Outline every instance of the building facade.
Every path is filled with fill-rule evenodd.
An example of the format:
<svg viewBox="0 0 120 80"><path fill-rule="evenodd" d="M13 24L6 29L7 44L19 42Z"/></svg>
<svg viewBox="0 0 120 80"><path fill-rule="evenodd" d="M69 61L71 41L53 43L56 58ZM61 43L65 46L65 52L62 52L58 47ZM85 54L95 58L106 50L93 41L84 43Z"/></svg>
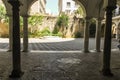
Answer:
<svg viewBox="0 0 120 80"><path fill-rule="evenodd" d="M30 13L31 14L42 14L46 13L45 6L46 8L46 0L38 0L31 6Z"/></svg>
<svg viewBox="0 0 120 80"><path fill-rule="evenodd" d="M58 5L58 9L59 13L65 12L67 14L72 14L73 13L78 9L79 5L72 0L59 0Z"/></svg>

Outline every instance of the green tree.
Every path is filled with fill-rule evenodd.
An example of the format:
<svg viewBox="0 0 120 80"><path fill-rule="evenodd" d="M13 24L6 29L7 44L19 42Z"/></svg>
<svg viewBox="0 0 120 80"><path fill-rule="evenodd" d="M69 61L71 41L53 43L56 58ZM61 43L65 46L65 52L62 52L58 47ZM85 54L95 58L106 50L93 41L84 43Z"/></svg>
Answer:
<svg viewBox="0 0 120 80"><path fill-rule="evenodd" d="M40 16L36 15L33 15L29 17L28 22L29 24L33 26L40 25L42 24L43 16L39 15Z"/></svg>
<svg viewBox="0 0 120 80"><path fill-rule="evenodd" d="M75 15L79 15L83 16L84 14L83 10L80 6L75 12Z"/></svg>
<svg viewBox="0 0 120 80"><path fill-rule="evenodd" d="M35 36L37 36L39 33L39 28L38 30L39 25L41 25L43 20L43 16L39 15L33 15L31 16L30 16L28 20L28 24L31 26L29 32L31 34Z"/></svg>
<svg viewBox="0 0 120 80"><path fill-rule="evenodd" d="M6 22L8 22L8 17L6 15L6 10L4 6L2 5L0 5L0 22L3 18L5 21Z"/></svg>
<svg viewBox="0 0 120 80"><path fill-rule="evenodd" d="M64 37L66 30L66 29L68 26L69 18L66 14L63 13L57 18L56 27L59 27L54 29L56 30L57 28L59 32L60 31L63 35Z"/></svg>

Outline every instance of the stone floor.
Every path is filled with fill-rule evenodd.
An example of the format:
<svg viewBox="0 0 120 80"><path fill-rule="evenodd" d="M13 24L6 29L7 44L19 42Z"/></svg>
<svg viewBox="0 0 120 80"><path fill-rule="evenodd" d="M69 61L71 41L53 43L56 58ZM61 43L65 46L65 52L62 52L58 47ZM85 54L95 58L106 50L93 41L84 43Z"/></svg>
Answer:
<svg viewBox="0 0 120 80"><path fill-rule="evenodd" d="M38 51L79 51L83 50L84 46L83 47L84 43L84 39L82 38L76 38L78 39L70 38L66 38L68 39L64 38L57 38L53 39L55 38L50 39L52 38L43 39L45 38L41 39L37 39L39 38L35 39L31 38L29 40L29 50ZM1 38L0 39L0 50L8 50L9 48L9 41L6 37L5 39ZM96 47L95 42L95 38L90 38L89 41L89 50L95 50L95 45ZM118 41L116 39L112 39L112 47L110 48L114 49L118 49L117 48ZM103 45L104 41L105 40L101 39L101 49L103 49ZM21 38L21 50L23 46L22 43L23 40Z"/></svg>
<svg viewBox="0 0 120 80"><path fill-rule="evenodd" d="M12 68L11 61L11 52L0 52L0 80L120 80L120 51L114 51L112 52L111 63L111 69L114 74L114 77L105 77L100 74L100 70L102 69L102 52L98 53L94 52L89 53L77 52L78 53L70 52L69 53L67 52L62 53L55 51L57 52L52 53L46 52L34 52L22 53L21 59L22 61L22 70L24 73L24 75L19 79L12 79L8 78L11 72L11 66Z"/></svg>
<svg viewBox="0 0 120 80"><path fill-rule="evenodd" d="M120 52L116 47L117 43L116 40L113 40L112 44L111 61L111 69L114 74L114 76L112 77L106 77L101 75L100 72L102 68L102 56L103 56L102 52L100 52L98 53L93 50L95 49L93 44L95 43L94 40L95 39L90 39L90 47L92 51L89 53L85 53L81 51L81 49L76 50L78 49L75 47L83 47L81 39L60 40L58 41L54 40L54 43L53 40L45 40L33 39L35 40L31 40L30 43L36 42L36 43L38 46L42 44L44 44L42 47L41 45L38 49L36 49L37 47L34 47L34 50L30 51L31 52L25 53L21 52L21 60L22 70L24 73L24 75L19 79L10 79L8 76L10 75L12 68L12 53L10 52L6 52L7 48L5 48L5 46L0 44L0 47L4 48L0 51L0 80L120 80ZM0 38L0 43L7 43L8 46L8 40L3 39L2 41ZM50 43L50 45L46 44L43 43ZM47 46L47 48L43 46ZM54 47L54 48L50 48L50 47ZM42 48L43 47L43 50L41 50ZM60 48L55 48L57 47L59 47ZM80 43L82 44L77 44ZM55 44L56 43L58 44ZM66 46L67 45L69 46ZM3 50L4 49L6 50ZM50 49L52 50L49 50ZM35 51L36 50L38 51Z"/></svg>

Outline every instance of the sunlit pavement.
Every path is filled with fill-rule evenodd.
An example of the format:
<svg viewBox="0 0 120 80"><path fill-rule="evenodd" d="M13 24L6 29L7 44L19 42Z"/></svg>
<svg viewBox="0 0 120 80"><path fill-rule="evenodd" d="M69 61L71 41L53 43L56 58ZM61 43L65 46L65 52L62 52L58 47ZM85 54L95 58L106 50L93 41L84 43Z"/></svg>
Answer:
<svg viewBox="0 0 120 80"><path fill-rule="evenodd" d="M35 51L33 50L27 53L25 53L21 52L22 68L23 73L24 71L24 75L19 79L10 79L8 76L10 75L12 67L12 54L11 52L1 51L0 54L0 80L120 80L120 75L119 77L120 71L120 52L117 48L116 50L112 50L111 55L111 69L114 74L114 76L112 77L104 77L100 72L102 68L102 56L103 56L102 52L97 53L97 52L94 51L89 53L85 53L81 51L70 51L63 51L65 50L57 51L37 51L39 50ZM71 39L69 40L68 39L63 41L63 42L74 41L76 40L76 43L83 39ZM39 40L39 39L32 40L30 38L29 42L35 41L39 43ZM41 42L43 41L44 43L45 39L41 40L40 40ZM53 42L53 38L52 40L48 40L52 42ZM70 43L73 44L72 42ZM93 40L92 38L91 40Z"/></svg>
<svg viewBox="0 0 120 80"><path fill-rule="evenodd" d="M34 38L30 38L29 41L29 51L82 51L84 46L83 47L84 43L84 39L82 38L76 38L78 39L70 38L66 38L68 39L64 38L44 38L40 39L36 38L36 39ZM0 39L0 50L8 50L9 48L9 40L7 39ZM95 45L96 47L95 42L95 38L90 38L89 41L89 50L95 50ZM112 50L116 50L118 49L117 47L118 43L116 39L113 39L112 42L112 47L111 45ZM103 39L101 39L101 51L103 48L103 43L104 43ZM23 40L21 38L21 51L22 49L22 45L23 47L22 42Z"/></svg>

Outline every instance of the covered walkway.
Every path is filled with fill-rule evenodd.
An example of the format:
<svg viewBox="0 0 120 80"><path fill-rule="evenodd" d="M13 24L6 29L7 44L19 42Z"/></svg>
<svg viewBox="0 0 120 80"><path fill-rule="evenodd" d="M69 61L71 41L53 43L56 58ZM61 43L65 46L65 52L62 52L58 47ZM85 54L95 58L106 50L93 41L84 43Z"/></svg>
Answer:
<svg viewBox="0 0 120 80"><path fill-rule="evenodd" d="M71 52L67 53L66 52L62 53L57 52L53 53L45 52L35 52L21 53L22 66L22 70L25 72L23 76L21 78L17 79L9 79L8 76L9 75L10 75L12 68L12 62L11 64L12 57L11 59L12 54L8 52L0 52L0 80L116 80L120 80L120 55L119 51L113 51L112 50L111 70L114 74L114 77L106 77L99 73L102 69L102 58L103 54L102 52L98 53L94 52L90 53L80 53L82 52L75 53Z"/></svg>
<svg viewBox="0 0 120 80"><path fill-rule="evenodd" d="M21 0L21 2L18 0L3 0L4 3L8 12L7 11L9 18L9 22L10 28L9 26L10 34L10 50L12 50L12 56L9 57L9 56L3 58L9 58L5 60L7 60L10 58L12 58L12 68L9 69L12 69L10 77L13 78L19 78L23 76L31 77L34 76L34 70L35 72L43 71L43 74L41 73L43 76L47 69L47 76L49 76L48 72L49 73L53 72L55 74L56 72L60 73L55 75L59 76L60 75L60 79L58 76L57 79L66 80L64 75L60 74L65 72L68 71L67 73L74 74L70 71L75 71L73 72L77 74L72 75L79 80L80 76L80 74L84 74L84 70L85 71L87 76L87 74L92 74L91 70L92 71L96 72L96 69L100 68L99 60L97 59L101 59L99 55L95 57L92 57L95 55L91 54L88 58L85 56L90 55L86 53L82 60L81 61L82 58L78 55L76 55L76 57L78 56L79 58L80 59L75 59L74 60L74 56L69 56L73 58L73 59L69 59L68 55L66 59L65 54L63 58L56 57L60 54L54 55L42 56L40 53L38 56L38 54L34 55L30 54L29 55L25 54L28 58L20 56L22 55L20 51L21 49L20 44L20 23L19 18L20 20L20 14L23 18L24 34L23 43L24 51L27 52L28 50L28 12L30 7L35 0ZM112 13L115 8L116 8L116 4L120 2L119 0L74 0L81 4L85 12L85 18L84 37L84 52L89 52L89 27L91 22L89 21L93 18L96 18L97 27L96 28L96 51L100 52L100 44L101 38L100 34L101 28L101 20L103 19L105 11L106 9L106 21L105 34L104 45L103 54L103 58L100 62L103 60L102 70L102 74L105 76L113 76L112 72L110 71L112 70L111 65L111 57L115 57L113 56L111 56L111 35L112 17ZM95 65L92 65L92 62L91 65L92 67L89 68L89 64L92 59L94 60L95 58ZM52 62L57 63L58 65L57 67L52 65L51 66ZM42 76L44 77L40 79L47 80L49 79L49 78ZM74 64L73 66L75 66L74 69L70 68L70 66L72 64ZM75 64L78 64L79 64L79 68L80 69L76 70L77 68ZM30 70L32 75L25 75L27 74L27 70L29 74L30 72ZM83 61L83 68L80 64ZM66 63L69 64L71 64L69 66L66 66ZM27 61L29 63L24 64L25 63L22 63ZM57 62L54 62L53 58L54 60L55 58ZM71 60L76 61L72 63L71 62ZM37 79L35 78L29 78L35 80ZM34 66L37 67L35 66L39 66L35 69ZM53 77L53 80L55 80L55 77ZM72 78L71 78L67 80L72 80ZM23 73L23 68L24 70L24 76ZM67 61L68 59L68 62L65 62L63 61ZM62 64L60 66L58 63ZM32 69L29 69L29 65L30 67ZM29 59L29 58L33 58L34 59ZM100 71L98 70L97 70L98 73ZM117 78L118 78L118 76L114 77ZM28 79L23 79L26 80L30 80ZM84 59L85 57L86 59L85 61ZM119 58L115 58L113 59L117 59ZM61 71L63 72L59 72L59 70ZM97 74L95 77L97 78ZM87 68L88 70L86 73ZM29 56L33 55L32 56L32 57ZM36 65L37 62L38 65L37 65ZM59 67L59 69L56 68ZM5 68L6 70L8 69L6 68ZM52 56L54 57L49 57ZM54 69L51 68L53 67ZM75 72L77 71L78 73ZM32 66L33 64L33 68Z"/></svg>

